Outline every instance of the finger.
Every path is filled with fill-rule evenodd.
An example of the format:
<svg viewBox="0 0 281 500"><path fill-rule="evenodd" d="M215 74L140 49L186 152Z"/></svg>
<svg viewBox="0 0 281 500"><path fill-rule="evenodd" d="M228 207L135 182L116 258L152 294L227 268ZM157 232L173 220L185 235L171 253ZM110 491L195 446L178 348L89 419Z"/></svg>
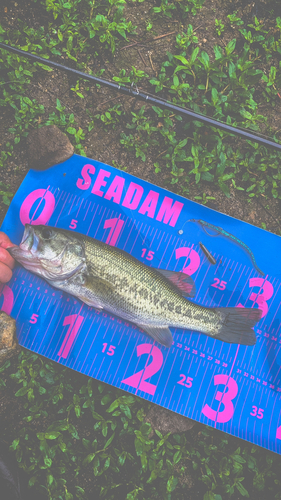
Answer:
<svg viewBox="0 0 281 500"><path fill-rule="evenodd" d="M15 264L15 260L13 258L5 248L0 247L0 263L2 263L11 268L12 270Z"/></svg>
<svg viewBox="0 0 281 500"><path fill-rule="evenodd" d="M3 283L7 283L12 277L12 270L6 265L0 262L0 282Z"/></svg>
<svg viewBox="0 0 281 500"><path fill-rule="evenodd" d="M0 246L3 248L8 248L16 245L13 244L6 233L2 232L0 232Z"/></svg>

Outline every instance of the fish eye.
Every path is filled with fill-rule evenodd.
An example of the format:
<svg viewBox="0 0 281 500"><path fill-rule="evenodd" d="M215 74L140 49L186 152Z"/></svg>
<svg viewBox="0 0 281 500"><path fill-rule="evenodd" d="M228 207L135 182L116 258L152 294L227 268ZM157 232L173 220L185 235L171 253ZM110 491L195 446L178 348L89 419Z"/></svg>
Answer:
<svg viewBox="0 0 281 500"><path fill-rule="evenodd" d="M51 228L45 227L44 227L41 232L42 236L45 240L51 239L51 238L54 234L53 230Z"/></svg>

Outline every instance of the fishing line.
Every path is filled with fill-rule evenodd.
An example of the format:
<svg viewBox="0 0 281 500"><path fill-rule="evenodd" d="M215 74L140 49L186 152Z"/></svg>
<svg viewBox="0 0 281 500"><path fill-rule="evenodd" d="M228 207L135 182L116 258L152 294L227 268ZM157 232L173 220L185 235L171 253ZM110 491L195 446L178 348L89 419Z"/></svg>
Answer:
<svg viewBox="0 0 281 500"><path fill-rule="evenodd" d="M175 105L170 102L147 93L143 94L133 82L130 87L128 87L115 83L109 81L83 72L69 67L53 61L5 44L0 43L0 48L14 53L18 55L39 63L64 71L68 73L75 74L78 78L82 78L97 84L103 85L127 95L139 98L152 105L156 105L169 110L176 114L196 120L200 121L208 125L221 129L225 132L240 136L244 138L281 151L281 145L264 137L256 135L247 131L219 121L217 120L183 107Z"/></svg>

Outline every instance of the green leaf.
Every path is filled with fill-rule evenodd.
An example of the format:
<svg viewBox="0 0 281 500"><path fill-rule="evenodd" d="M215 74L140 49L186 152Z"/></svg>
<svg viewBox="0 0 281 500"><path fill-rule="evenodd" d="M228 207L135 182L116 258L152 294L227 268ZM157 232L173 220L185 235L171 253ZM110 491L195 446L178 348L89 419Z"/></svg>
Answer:
<svg viewBox="0 0 281 500"><path fill-rule="evenodd" d="M230 192L228 186L222 182L219 182L219 184L220 188L225 195L229 198L230 196Z"/></svg>
<svg viewBox="0 0 281 500"><path fill-rule="evenodd" d="M216 495L211 491L209 491L205 493L204 496L204 500L216 500Z"/></svg>
<svg viewBox="0 0 281 500"><path fill-rule="evenodd" d="M58 438L57 437L61 435L61 433L59 432L46 432L45 435L45 439L53 440Z"/></svg>
<svg viewBox="0 0 281 500"><path fill-rule="evenodd" d="M6 361L0 368L0 373L2 373L5 369L9 367L11 363L10 364L10 360L6 360Z"/></svg>
<svg viewBox="0 0 281 500"><path fill-rule="evenodd" d="M16 397L23 396L29 391L29 388L27 387L22 387L22 388L18 390L15 394Z"/></svg>
<svg viewBox="0 0 281 500"><path fill-rule="evenodd" d="M144 446L142 442L138 439L136 437L135 442L135 447L137 456L141 456L143 452L144 448Z"/></svg>
<svg viewBox="0 0 281 500"><path fill-rule="evenodd" d="M172 475L167 482L167 490L169 493L173 491L176 488L178 481L179 480Z"/></svg>
<svg viewBox="0 0 281 500"><path fill-rule="evenodd" d="M118 408L120 404L120 400L118 399L114 401L106 411L109 413L113 412L116 408Z"/></svg>
<svg viewBox="0 0 281 500"><path fill-rule="evenodd" d="M193 65L198 55L199 51L199 47L196 47L193 51L190 58L190 65Z"/></svg>
<svg viewBox="0 0 281 500"><path fill-rule="evenodd" d="M45 457L44 459L44 463L47 467L51 467L52 463L52 459L50 458Z"/></svg>
<svg viewBox="0 0 281 500"><path fill-rule="evenodd" d="M173 85L176 87L180 86L179 85L179 80L178 76L174 75L173 80Z"/></svg>
<svg viewBox="0 0 281 500"><path fill-rule="evenodd" d="M236 39L232 39L227 45L225 48L226 54L229 55L234 51L236 44Z"/></svg>
<svg viewBox="0 0 281 500"><path fill-rule="evenodd" d="M83 461L83 466L84 466L90 463L94 459L96 455L95 453L92 453L88 455Z"/></svg>
<svg viewBox="0 0 281 500"><path fill-rule="evenodd" d="M73 127L69 126L67 129L67 132L70 134L75 135L76 133L76 129Z"/></svg>
<svg viewBox="0 0 281 500"><path fill-rule="evenodd" d="M215 59L217 60L222 58L223 56L223 52L221 47L217 45L215 45L214 48Z"/></svg>
<svg viewBox="0 0 281 500"><path fill-rule="evenodd" d="M183 64L188 66L189 65L189 61L184 57L180 55L176 55L173 57L181 61L182 63Z"/></svg>
<svg viewBox="0 0 281 500"><path fill-rule="evenodd" d="M99 421L103 421L104 419L103 417L96 412L94 411L92 411L92 417L97 420Z"/></svg>
<svg viewBox="0 0 281 500"><path fill-rule="evenodd" d="M232 455L233 460L235 460L237 462L243 464L241 463L246 463L246 460L244 458L239 455Z"/></svg>
<svg viewBox="0 0 281 500"><path fill-rule="evenodd" d="M182 452L183 451L179 450L174 454L173 461L173 463L176 464L181 460L182 456Z"/></svg>
<svg viewBox="0 0 281 500"><path fill-rule="evenodd" d="M108 447L110 445L114 438L115 434L115 432L114 432L111 437L107 440L104 446L104 449Z"/></svg>
<svg viewBox="0 0 281 500"><path fill-rule="evenodd" d="M209 58L208 54L204 51L202 51L201 54L201 59L206 70L209 68Z"/></svg>
<svg viewBox="0 0 281 500"><path fill-rule="evenodd" d="M236 482L236 487L240 493L241 493L243 497L244 496L249 498L249 496L248 492L243 485L239 482L237 484Z"/></svg>

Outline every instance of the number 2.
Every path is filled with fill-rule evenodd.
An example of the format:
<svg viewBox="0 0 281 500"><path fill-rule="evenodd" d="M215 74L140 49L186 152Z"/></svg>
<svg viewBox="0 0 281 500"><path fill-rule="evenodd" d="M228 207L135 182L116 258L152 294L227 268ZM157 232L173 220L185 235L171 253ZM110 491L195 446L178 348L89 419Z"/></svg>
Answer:
<svg viewBox="0 0 281 500"><path fill-rule="evenodd" d="M144 354L148 354L152 356L152 362L143 369L131 376L121 381L123 383L147 393L151 395L155 395L156 388L157 386L145 381L160 370L163 362L163 354L159 348L155 346L151 349L151 344L142 344L137 346L137 355L138 357Z"/></svg>
<svg viewBox="0 0 281 500"><path fill-rule="evenodd" d="M200 263L200 258L198 253L194 250L188 247L182 247L176 249L176 259L178 259L181 257L189 257L190 261L189 265L183 268L182 272L186 274L191 275L195 273L199 267Z"/></svg>

